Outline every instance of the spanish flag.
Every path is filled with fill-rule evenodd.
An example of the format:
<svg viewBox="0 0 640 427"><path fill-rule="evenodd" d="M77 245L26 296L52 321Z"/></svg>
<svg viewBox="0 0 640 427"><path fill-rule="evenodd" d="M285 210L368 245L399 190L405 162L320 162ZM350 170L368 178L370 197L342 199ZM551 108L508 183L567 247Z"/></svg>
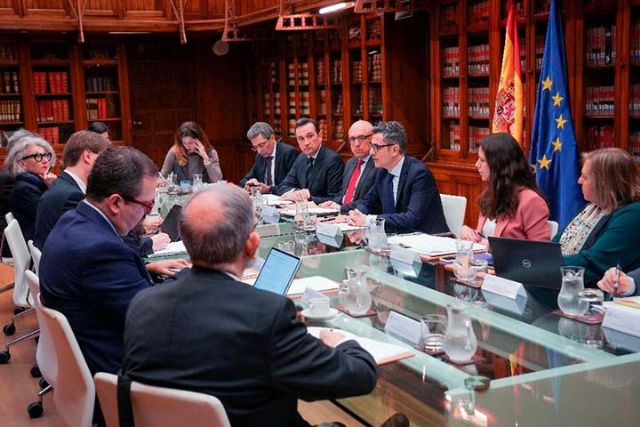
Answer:
<svg viewBox="0 0 640 427"><path fill-rule="evenodd" d="M495 103L495 112L493 117L492 132L509 132L521 145L523 142L523 93L522 74L520 62L520 52L516 21L514 10L513 2L508 0L508 12L505 43L499 85Z"/></svg>

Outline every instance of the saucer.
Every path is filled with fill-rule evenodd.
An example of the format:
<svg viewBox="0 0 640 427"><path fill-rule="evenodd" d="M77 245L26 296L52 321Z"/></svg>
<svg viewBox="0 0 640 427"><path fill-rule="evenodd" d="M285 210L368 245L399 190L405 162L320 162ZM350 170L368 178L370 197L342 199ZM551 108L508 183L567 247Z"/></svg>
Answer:
<svg viewBox="0 0 640 427"><path fill-rule="evenodd" d="M330 320L336 317L338 313L338 310L334 308L329 308L329 310L327 314L321 315L314 315L310 313L309 309L305 309L301 312L304 317L310 320Z"/></svg>

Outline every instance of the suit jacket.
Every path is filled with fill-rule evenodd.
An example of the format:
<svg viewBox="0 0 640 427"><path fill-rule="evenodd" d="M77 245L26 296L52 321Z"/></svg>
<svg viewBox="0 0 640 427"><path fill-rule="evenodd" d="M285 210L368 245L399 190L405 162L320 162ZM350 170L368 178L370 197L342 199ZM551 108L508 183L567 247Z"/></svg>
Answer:
<svg viewBox="0 0 640 427"><path fill-rule="evenodd" d="M86 197L74 179L67 172L62 172L58 178L52 183L50 187L39 200L37 210L33 240L36 247L42 249L45 241L51 230L55 225L58 220L65 212L74 208L79 202Z"/></svg>
<svg viewBox="0 0 640 427"><path fill-rule="evenodd" d="M297 150L290 145L279 140L276 144L276 148L274 182L274 186L280 183L285 179L291 168L299 153ZM249 179L255 179L260 182L264 182L265 178L267 159L260 155L256 155L255 163L245 176L240 180L239 185L243 187Z"/></svg>
<svg viewBox="0 0 640 427"><path fill-rule="evenodd" d="M445 220L440 196L433 176L428 168L419 160L413 157L405 156L404 163L402 167L398 185L396 205L396 213L390 214L382 214L382 200L381 196L384 183L389 173L386 169L377 169L374 185L370 191L356 205L357 209L366 214L375 214L385 219L385 228L387 232L400 233L414 232L418 231L430 234L448 232L449 230Z"/></svg>
<svg viewBox="0 0 640 427"><path fill-rule="evenodd" d="M547 222L549 218L549 209L547 203L539 194L532 190L527 188L521 188L518 194L518 203L515 214L511 217L501 216L497 218L495 232L495 236L529 240L544 241L549 241L551 237L549 228ZM482 214L479 215L477 231L482 232L486 219Z"/></svg>
<svg viewBox="0 0 640 427"><path fill-rule="evenodd" d="M585 267L584 281L587 286L595 286L607 269L619 263L623 272L640 268L640 226L640 202L633 202L618 208L609 216L604 218L592 231L580 252L576 254L563 257L564 265L573 265ZM563 233L558 233L554 240L558 241Z"/></svg>
<svg viewBox="0 0 640 427"><path fill-rule="evenodd" d="M376 171L373 158L370 156L367 162L361 172L360 178L356 186L352 202L348 204L343 205L343 199L347 191L349 182L357 164L358 160L356 157L352 157L346 164L342 180L341 193L333 201L341 205L341 212L345 213L352 209L356 202L363 198L373 185Z"/></svg>
<svg viewBox="0 0 640 427"><path fill-rule="evenodd" d="M195 267L170 284L162 284L142 292L134 298L127 314L124 339L125 353L123 372L134 380L150 384L189 390L213 395L222 401L233 426L292 426L307 425L297 413L297 399L311 400L330 399L369 393L375 387L377 367L371 356L354 341L346 341L333 350L307 333L306 326L296 319L295 305L288 298L251 287L217 271Z"/></svg>
<svg viewBox="0 0 640 427"><path fill-rule="evenodd" d="M115 373L120 368L122 360L122 339L126 311L131 300L138 292L151 286L152 282L138 253L121 238L103 216L84 201L74 209L64 214L53 228L44 246L40 267L41 296L45 305L61 312L67 317L91 372L101 371Z"/></svg>
<svg viewBox="0 0 640 427"><path fill-rule="evenodd" d="M39 199L47 189L47 184L38 176L29 172L25 172L20 174L16 177L16 181L10 195L10 208L15 217L20 225L20 227L26 241L32 240L33 238L37 207Z"/></svg>
<svg viewBox="0 0 640 427"><path fill-rule="evenodd" d="M309 183L306 179L306 170L308 162L307 156L303 153L299 154L285 179L271 191L277 195L281 195L293 189L302 189L306 188L310 191L312 200L316 203L321 203L325 201L332 200L338 196L344 169L344 164L341 158L333 151L323 145L321 145L310 174Z"/></svg>
<svg viewBox="0 0 640 427"><path fill-rule="evenodd" d="M8 224L6 223L5 216L10 210L10 195L15 183L15 177L11 175L7 169L3 168L0 172L0 227L3 231ZM12 257L8 244L2 244L2 257Z"/></svg>

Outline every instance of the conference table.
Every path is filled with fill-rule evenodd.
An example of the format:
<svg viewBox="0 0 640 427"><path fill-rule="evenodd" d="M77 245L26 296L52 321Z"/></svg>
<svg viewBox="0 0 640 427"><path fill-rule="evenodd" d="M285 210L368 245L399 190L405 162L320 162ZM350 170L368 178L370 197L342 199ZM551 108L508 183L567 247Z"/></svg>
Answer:
<svg viewBox="0 0 640 427"><path fill-rule="evenodd" d="M378 426L396 412L405 414L415 426L471 425L520 426L601 426L614 420L619 425L637 425L640 418L640 353L640 339L595 325L587 324L556 315L556 293L546 290L529 288L525 297L510 299L461 284L439 263L422 263L400 266L388 257L366 251L357 233L327 237L310 232L296 232L292 223L258 225L257 230L261 236L260 257L266 257L270 249L282 242L293 242L294 251L303 259L297 277L323 276L337 282L344 280L346 267L363 266L367 271L366 275L375 314L357 319L341 312L334 320L307 324L340 329L364 337L405 347L414 356L381 366L377 386L370 395L334 400L336 404L367 425ZM472 322L472 327L478 342L478 349L470 364L456 365L442 355L428 355L404 338L384 331L391 314L418 320L425 314L446 314L446 305L460 303ZM330 294L334 306L339 296Z"/></svg>

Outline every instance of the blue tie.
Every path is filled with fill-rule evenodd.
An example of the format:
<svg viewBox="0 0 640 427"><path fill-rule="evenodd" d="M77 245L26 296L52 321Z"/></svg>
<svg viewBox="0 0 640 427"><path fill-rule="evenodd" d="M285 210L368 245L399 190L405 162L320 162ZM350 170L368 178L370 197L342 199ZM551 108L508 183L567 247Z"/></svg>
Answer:
<svg viewBox="0 0 640 427"><path fill-rule="evenodd" d="M393 174L388 174L385 178L383 182L381 198L382 198L382 214L390 214L395 213L395 202L393 190Z"/></svg>

